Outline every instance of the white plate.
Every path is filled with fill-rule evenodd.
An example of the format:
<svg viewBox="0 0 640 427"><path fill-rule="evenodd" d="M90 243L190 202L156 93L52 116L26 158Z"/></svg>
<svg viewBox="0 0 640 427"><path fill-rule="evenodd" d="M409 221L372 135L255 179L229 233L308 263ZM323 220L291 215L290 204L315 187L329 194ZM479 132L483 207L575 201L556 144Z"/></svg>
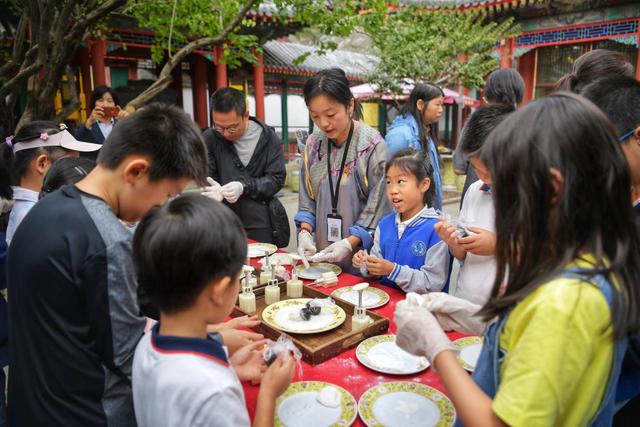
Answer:
<svg viewBox="0 0 640 427"><path fill-rule="evenodd" d="M335 304L323 306L319 315L313 315L308 321L303 319L297 320L301 308L303 308L310 299L308 298L298 298L279 301L266 307L262 313L263 320L269 325L275 328L285 332L304 334L318 333L333 329L341 325L346 320L346 314L342 308ZM292 320L290 316L293 313L296 320Z"/></svg>
<svg viewBox="0 0 640 427"><path fill-rule="evenodd" d="M396 335L380 335L378 336L370 337L359 344L356 350L356 357L362 364L373 370L387 374L402 375L414 374L427 369L430 365L426 358L412 355L398 347L395 343Z"/></svg>
<svg viewBox="0 0 640 427"><path fill-rule="evenodd" d="M271 265L276 264L281 265L279 266L288 265L293 265L293 260L291 256L289 254L285 253L273 253L273 254L269 256L269 260L271 264Z"/></svg>
<svg viewBox="0 0 640 427"><path fill-rule="evenodd" d="M461 366L466 370L473 373L482 348L483 341L481 337L475 336L471 336L469 337L460 338L452 342L459 352L457 359Z"/></svg>
<svg viewBox="0 0 640 427"><path fill-rule="evenodd" d="M254 258L267 256L272 254L277 251L277 247L275 245L266 243L250 243L248 246L248 258Z"/></svg>
<svg viewBox="0 0 640 427"><path fill-rule="evenodd" d="M356 402L353 396L343 388L332 384L317 381L293 382L282 396L278 399L276 405L275 426L300 427L326 427L334 425L347 426L352 424L355 419L357 412ZM341 406L334 408L330 408L318 403L317 398L319 391L328 386L333 387L339 391L341 396Z"/></svg>
<svg viewBox="0 0 640 427"><path fill-rule="evenodd" d="M337 276L342 273L342 269L338 266L334 264L326 263L311 263L309 268L305 268L304 265L299 265L295 267L296 272L299 278L309 280L316 280L320 278L323 273L334 272Z"/></svg>
<svg viewBox="0 0 640 427"><path fill-rule="evenodd" d="M442 393L428 386L414 382L393 382L378 384L363 394L358 404L360 417L367 426L402 427L447 427L453 425L455 418L455 410L450 400Z"/></svg>
<svg viewBox="0 0 640 427"><path fill-rule="evenodd" d="M362 292L362 303L364 308L368 309L381 307L387 303L390 299L389 295L384 291L377 288L369 287ZM358 305L358 291L354 291L352 286L341 288L332 292L331 296L339 298L348 302L356 306Z"/></svg>

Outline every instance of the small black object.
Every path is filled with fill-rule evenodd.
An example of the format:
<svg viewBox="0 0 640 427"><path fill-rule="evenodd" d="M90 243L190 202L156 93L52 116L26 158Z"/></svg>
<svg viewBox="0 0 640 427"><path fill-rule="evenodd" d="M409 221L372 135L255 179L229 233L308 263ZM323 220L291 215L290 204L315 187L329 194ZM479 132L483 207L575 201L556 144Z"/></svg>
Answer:
<svg viewBox="0 0 640 427"><path fill-rule="evenodd" d="M266 350L263 356L266 365L269 366L276 360L277 356L278 355L274 352L273 352L270 348Z"/></svg>
<svg viewBox="0 0 640 427"><path fill-rule="evenodd" d="M316 304L312 304L310 300L309 302L306 303L306 308L310 311L311 315L319 315L321 311L321 306Z"/></svg>
<svg viewBox="0 0 640 427"><path fill-rule="evenodd" d="M307 321L310 320L312 314L310 310L306 307L303 307L300 311L300 315L302 319Z"/></svg>

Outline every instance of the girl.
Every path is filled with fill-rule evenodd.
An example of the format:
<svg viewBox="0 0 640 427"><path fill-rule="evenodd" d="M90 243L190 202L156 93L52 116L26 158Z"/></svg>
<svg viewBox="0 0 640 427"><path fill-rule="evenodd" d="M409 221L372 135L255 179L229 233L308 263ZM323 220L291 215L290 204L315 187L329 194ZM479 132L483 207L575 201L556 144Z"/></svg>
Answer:
<svg viewBox="0 0 640 427"><path fill-rule="evenodd" d="M45 196L68 184L74 184L82 179L86 176L95 168L96 164L93 160L87 158L73 157L63 157L53 163L44 178L40 198Z"/></svg>
<svg viewBox="0 0 640 427"><path fill-rule="evenodd" d="M442 188L437 147L438 143L437 132L437 124L443 112L444 98L444 93L441 88L427 83L416 85L412 91L408 100L399 114L394 120L389 128L385 138L389 157L402 149L411 147L428 153L428 157L434 170L434 178L435 198L433 206L437 209L442 209Z"/></svg>
<svg viewBox="0 0 640 427"><path fill-rule="evenodd" d="M127 111L121 109L117 95L110 87L104 86L99 86L92 92L88 108L92 111L85 123L81 125L76 129L75 136L78 140L101 144L106 140L117 121L127 116Z"/></svg>
<svg viewBox="0 0 640 427"><path fill-rule="evenodd" d="M601 49L594 49L580 56L573 64L571 72L563 76L556 84L556 90L567 91L580 94L587 85L596 81L601 78L607 77L620 76L635 77L634 68L624 53Z"/></svg>
<svg viewBox="0 0 640 427"><path fill-rule="evenodd" d="M640 242L634 227L629 198L629 169L607 119L594 105L582 98L569 94L555 94L530 103L501 123L490 135L481 155L492 176L497 236L496 251L497 271L491 300L483 307L484 320L498 317L486 330L481 354L471 379L458 365L451 344L432 313L444 319L472 320L475 312L461 307L442 317L442 306L435 307L428 299L423 307L400 305L395 314L398 328L398 345L415 354L425 354L431 360L456 407L459 419L466 425L527 425L610 425L613 415L615 390L627 342L626 336L640 327L639 293L640 269Z"/></svg>
<svg viewBox="0 0 640 427"><path fill-rule="evenodd" d="M295 217L299 232L298 250L304 255L313 255L318 248L322 250L309 260L316 262L337 262L346 270L353 272L350 261L354 250L359 247L370 248L373 242L372 235L380 219L385 216L389 209L384 193L384 166L386 158L386 150L381 136L376 130L354 119L356 106L346 75L342 70L334 68L322 71L306 81L304 88L304 97L312 118L318 130L308 137L304 152L300 175L299 210ZM315 241L311 235L315 230Z"/></svg>
<svg viewBox="0 0 640 427"><path fill-rule="evenodd" d="M363 250L356 253L352 260L353 266L360 269L363 275L381 276L383 284L401 289L405 292L423 293L442 290L447 282L451 257L446 243L442 241L434 230L434 225L439 222L436 210L428 206L433 202L433 188L432 184L433 169L425 154L410 148L399 151L391 158L386 167L386 181L387 197L397 213L389 214L380 221L375 233L374 243L369 257Z"/></svg>
<svg viewBox="0 0 640 427"><path fill-rule="evenodd" d="M101 145L82 142L77 141L66 129L65 125L56 126L53 122L45 121L34 121L22 127L14 137L7 138L2 147L2 157L12 173L14 205L9 216L6 237L7 242L10 243L17 228L29 211L39 199L39 194L42 188L44 176L53 162L60 158L68 156L78 156L78 152L92 152L100 149Z"/></svg>

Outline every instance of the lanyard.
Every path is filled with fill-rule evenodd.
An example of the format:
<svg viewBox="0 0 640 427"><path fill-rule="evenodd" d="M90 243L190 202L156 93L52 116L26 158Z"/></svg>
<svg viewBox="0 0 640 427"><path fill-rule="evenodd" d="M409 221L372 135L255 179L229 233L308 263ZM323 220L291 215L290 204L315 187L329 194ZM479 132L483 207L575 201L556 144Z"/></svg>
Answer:
<svg viewBox="0 0 640 427"><path fill-rule="evenodd" d="M328 141L327 148L327 163L329 184L331 196L332 212L335 216L338 213L337 208L341 180L344 172L344 169L354 129L354 125L352 121L345 147L339 173L338 178L337 184L335 190L333 185L330 155L330 140Z"/></svg>

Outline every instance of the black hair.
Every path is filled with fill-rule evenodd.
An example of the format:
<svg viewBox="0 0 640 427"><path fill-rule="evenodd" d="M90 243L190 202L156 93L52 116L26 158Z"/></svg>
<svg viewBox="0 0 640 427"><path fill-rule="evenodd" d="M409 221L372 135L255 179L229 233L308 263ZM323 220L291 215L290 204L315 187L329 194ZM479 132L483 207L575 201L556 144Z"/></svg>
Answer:
<svg viewBox="0 0 640 427"><path fill-rule="evenodd" d="M97 164L112 170L116 169L127 156L134 155L146 155L150 157L150 179L156 181L167 178L171 179L190 178L203 185L207 176L207 152L200 131L191 118L182 110L174 105L152 103L118 122L105 142L98 155Z"/></svg>
<svg viewBox="0 0 640 427"><path fill-rule="evenodd" d="M422 149L428 153L427 136L431 137L436 147L438 146L438 136L437 123L429 124L423 123L422 112L419 111L417 105L418 100L422 100L426 107L431 100L441 96L444 97L444 91L439 87L429 83L418 83L411 92L408 100L404 105L400 112L401 115L406 116L410 113L418 123L420 141ZM429 135L427 135L423 132L427 124L429 127Z"/></svg>
<svg viewBox="0 0 640 427"><path fill-rule="evenodd" d="M115 93L113 89L107 86L97 86L93 91L91 95L88 107L89 112L94 109L97 101L102 98L105 93L109 93L112 97L115 105L119 106L120 104L118 95Z"/></svg>
<svg viewBox="0 0 640 427"><path fill-rule="evenodd" d="M475 153L483 146L487 137L494 128L504 120L507 115L516 110L514 104L506 104L497 103L484 105L473 112L467 121L463 130L459 143L459 149L461 153L468 155Z"/></svg>
<svg viewBox="0 0 640 427"><path fill-rule="evenodd" d="M55 161L49 169L44 177L42 189L40 193L41 198L65 185L73 184L79 181L89 174L96 164L93 160L82 157L65 157Z"/></svg>
<svg viewBox="0 0 640 427"><path fill-rule="evenodd" d="M46 154L52 162L66 155L69 151L62 147L41 147L21 150L14 154L12 146L17 143L31 140L38 137L45 132L51 136L60 132L59 126L50 121L33 121L26 124L18 130L12 141L11 146L6 143L2 144L2 159L10 174L12 185L19 185L22 177L26 174L30 163L33 159L42 154Z"/></svg>
<svg viewBox="0 0 640 427"><path fill-rule="evenodd" d="M601 109L613 124L618 137L627 132L640 126L640 82L631 77L623 76L615 76L601 79L587 86L582 93L584 97L590 100Z"/></svg>
<svg viewBox="0 0 640 427"><path fill-rule="evenodd" d="M408 172L416 177L418 183L428 177L431 183L423 199L427 206L432 206L435 199L435 191L434 168L430 161L427 153L413 148L405 148L395 153L386 164L385 173L389 171L390 167L394 166L399 169Z"/></svg>
<svg viewBox="0 0 640 427"><path fill-rule="evenodd" d="M612 51L601 49L594 49L580 56L573 64L572 71L561 78L556 84L556 90L567 91L579 94L585 86L601 78L616 76L623 76L634 77L634 68L628 61L626 56L621 52Z"/></svg>
<svg viewBox="0 0 640 427"><path fill-rule="evenodd" d="M315 97L323 95L333 99L348 109L352 99L354 102L354 109L352 118L359 121L363 116L361 104L355 98L351 92L346 74L341 68L330 68L322 70L313 76L307 79L304 85L303 92L306 105L308 106Z"/></svg>
<svg viewBox="0 0 640 427"><path fill-rule="evenodd" d="M133 239L133 258L139 284L152 303L165 313L173 313L187 309L193 305L205 287L212 282L227 276L236 281L247 255L246 234L238 217L227 206L200 195L185 195L177 198L160 207L152 209L139 224Z"/></svg>
<svg viewBox="0 0 640 427"><path fill-rule="evenodd" d="M497 272L491 299L482 311L487 320L521 301L543 284L557 276L567 264L590 253L595 257L595 267L586 272L587 277L602 273L612 284L613 304L611 312L614 334L618 338L638 330L640 323L640 237L635 230L631 206L630 173L628 165L608 120L598 108L586 99L569 93L556 93L532 102L509 116L490 134L481 155L491 174L495 214ZM564 178L559 193L550 174L550 170L557 170ZM499 295L502 283L506 283L504 294Z"/></svg>
<svg viewBox="0 0 640 427"><path fill-rule="evenodd" d="M512 105L517 108L517 105L521 103L524 95L525 87L524 81L520 74L515 70L510 68L504 68L493 71L488 77L485 86L485 96L490 103L503 103Z"/></svg>
<svg viewBox="0 0 640 427"><path fill-rule="evenodd" d="M216 90L211 96L210 101L210 107L212 112L217 112L226 113L234 111L240 116L244 116L246 112L246 100L245 93L237 89L227 87Z"/></svg>

